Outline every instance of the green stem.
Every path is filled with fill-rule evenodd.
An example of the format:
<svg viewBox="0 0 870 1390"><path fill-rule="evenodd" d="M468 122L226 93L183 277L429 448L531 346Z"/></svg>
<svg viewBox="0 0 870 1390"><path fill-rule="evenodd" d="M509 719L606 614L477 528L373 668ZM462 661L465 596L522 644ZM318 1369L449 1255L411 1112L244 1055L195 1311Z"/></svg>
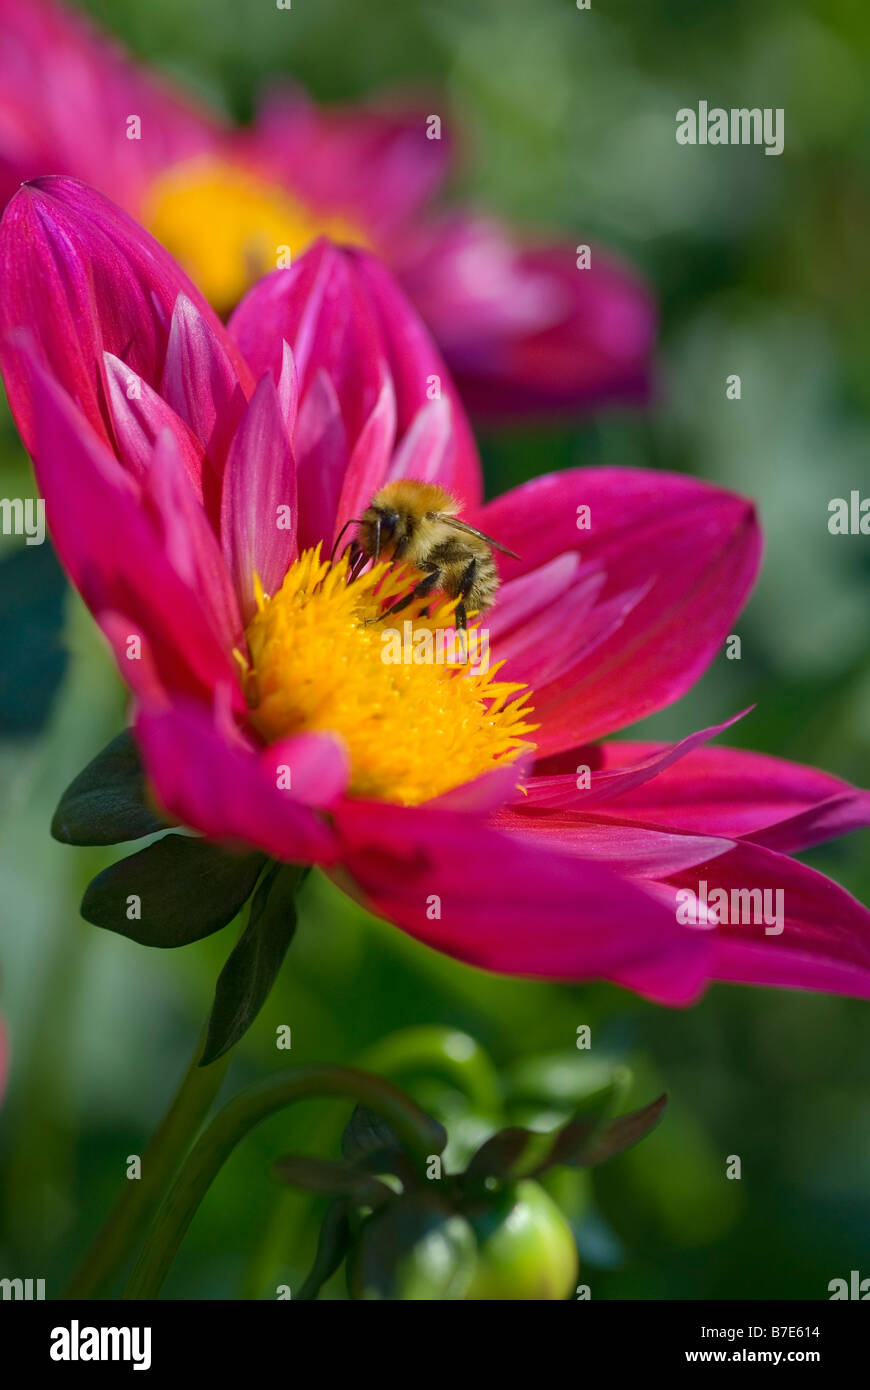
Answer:
<svg viewBox="0 0 870 1390"><path fill-rule="evenodd" d="M147 1300L156 1298L187 1229L209 1187L232 1151L251 1129L272 1114L299 1100L324 1097L343 1097L364 1105L382 1115L395 1129L412 1155L422 1164L431 1153L440 1153L446 1140L442 1128L397 1088L378 1078L353 1069L328 1066L304 1066L249 1086L228 1102L202 1134L182 1166L173 1185L158 1212L125 1291L125 1299Z"/></svg>
<svg viewBox="0 0 870 1390"><path fill-rule="evenodd" d="M355 1064L364 1070L393 1078L410 1074L446 1075L467 1097L475 1112L498 1123L502 1120L502 1103L497 1072L488 1054L473 1037L457 1029L435 1023L405 1028L374 1043L357 1056ZM241 1296L246 1299L258 1299L284 1260L286 1253L300 1237L311 1204L306 1195L290 1187L278 1190L270 1218L249 1263ZM314 1130L311 1147L314 1153L329 1153L337 1147L343 1122L331 1108L319 1120Z"/></svg>
<svg viewBox="0 0 870 1390"><path fill-rule="evenodd" d="M127 1181L123 1192L84 1258L74 1273L63 1296L69 1299L92 1298L123 1265L148 1218L152 1216L205 1117L219 1089L231 1058L230 1052L205 1068L198 1065L205 1034L200 1037L186 1073L163 1120L149 1142L142 1157L141 1179Z"/></svg>
<svg viewBox="0 0 870 1390"><path fill-rule="evenodd" d="M501 1098L497 1072L487 1052L469 1035L456 1029L435 1024L406 1028L373 1044L359 1056L358 1065L370 1071L395 1077L409 1072L445 1075L466 1095L474 1111L487 1118L497 1119L501 1112Z"/></svg>

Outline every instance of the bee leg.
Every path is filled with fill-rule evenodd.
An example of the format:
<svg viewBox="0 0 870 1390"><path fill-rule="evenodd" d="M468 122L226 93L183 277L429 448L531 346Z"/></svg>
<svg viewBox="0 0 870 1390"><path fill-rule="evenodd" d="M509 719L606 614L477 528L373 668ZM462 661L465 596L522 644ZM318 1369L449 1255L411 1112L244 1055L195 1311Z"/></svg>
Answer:
<svg viewBox="0 0 870 1390"><path fill-rule="evenodd" d="M357 577L364 565L367 559L366 555L358 541L354 540L347 547L345 552L348 556L348 582L352 582Z"/></svg>
<svg viewBox="0 0 870 1390"><path fill-rule="evenodd" d="M415 599L428 596L433 590L438 588L442 577L440 568L436 567L428 573L414 587L411 592L399 600L383 613L381 615L381 620L403 610Z"/></svg>
<svg viewBox="0 0 870 1390"><path fill-rule="evenodd" d="M472 558L461 576L458 588L459 598L455 611L455 625L458 630L464 631L467 626L467 614L466 601L473 590L477 575L478 561Z"/></svg>

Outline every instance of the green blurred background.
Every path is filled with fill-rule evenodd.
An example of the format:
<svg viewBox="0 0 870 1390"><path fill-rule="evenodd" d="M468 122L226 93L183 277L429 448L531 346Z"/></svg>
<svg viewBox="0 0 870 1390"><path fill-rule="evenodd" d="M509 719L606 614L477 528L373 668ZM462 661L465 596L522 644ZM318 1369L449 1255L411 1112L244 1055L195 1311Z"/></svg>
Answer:
<svg viewBox="0 0 870 1390"><path fill-rule="evenodd" d="M353 99L392 84L440 89L463 152L454 191L525 226L609 244L644 268L662 304L659 396L648 414L609 414L573 427L488 433L481 439L490 493L552 468L604 462L686 470L756 497L768 541L764 575L740 622L742 661L719 659L690 696L644 725L646 736L676 738L758 702L732 740L870 782L870 664L866 629L870 552L866 538L829 536L827 501L870 484L870 320L867 289L870 11L844 0L598 0L584 13L570 0L366 0L295 0L288 14L260 2L91 0L86 8L141 56L243 121L263 80L290 74L323 100ZM577 1025L593 1026L593 1057L629 1061L638 1105L666 1085L672 1107L655 1136L596 1177L594 1201L572 1199L592 1298L826 1298L829 1279L870 1272L870 1011L862 1001L720 986L690 1011L661 1011L611 987L556 987L497 979L442 959L367 918L314 875L306 883L302 925L270 1002L234 1058L224 1093L289 1061L347 1061L395 1028L430 1020L468 1029L505 1069L542 1054L572 1052ZM47 547L24 552L0 537L0 915L1 1007L11 1030L14 1066L0 1136L3 1177L0 1273L47 1278L54 1294L122 1185L127 1155L141 1152L188 1059L235 928L176 953L152 952L83 924L76 913L82 888L112 854L63 848L49 839L49 819L62 787L124 723L124 694L90 621L59 582ZM270 1120L236 1152L202 1207L165 1289L169 1298L272 1296L279 1280L297 1284L312 1251L318 1204L296 1199L277 1210L271 1158L313 1144L316 1106ZM785 107L786 153L769 159L760 148L678 148L674 113L705 98L713 105ZM868 900L867 839L856 834L807 858ZM0 495L32 495L28 465L5 414L0 435ZM292 1053L275 1053L275 1027L292 1026ZM742 375L742 401L725 400L725 375ZM742 1180L725 1180L726 1156L742 1157ZM52 638L59 603L66 617L62 650Z"/></svg>

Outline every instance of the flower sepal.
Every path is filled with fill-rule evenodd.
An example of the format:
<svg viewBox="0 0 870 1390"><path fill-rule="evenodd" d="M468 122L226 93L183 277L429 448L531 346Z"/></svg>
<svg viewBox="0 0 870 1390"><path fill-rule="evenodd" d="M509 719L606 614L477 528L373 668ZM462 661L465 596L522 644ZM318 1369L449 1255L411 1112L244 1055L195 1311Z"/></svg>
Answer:
<svg viewBox="0 0 870 1390"><path fill-rule="evenodd" d="M251 901L246 928L219 975L205 1043L199 1066L208 1066L236 1044L251 1026L273 986L297 926L296 895L308 872L308 867L270 863L266 868Z"/></svg>
<svg viewBox="0 0 870 1390"><path fill-rule="evenodd" d="M408 1155L386 1121L357 1106L342 1140L343 1164L292 1156L279 1160L275 1170L281 1179L334 1198L322 1226L316 1259L299 1297L312 1299L346 1258L348 1289L354 1300L560 1300L568 1297L577 1281L578 1259L574 1236L564 1213L538 1179L555 1168L591 1167L626 1150L646 1135L660 1120L668 1097L663 1095L644 1107L612 1120L606 1102L581 1110L556 1129L538 1133L514 1125L494 1133L479 1146L461 1173L444 1172L440 1155L432 1153L424 1169Z"/></svg>
<svg viewBox="0 0 870 1390"><path fill-rule="evenodd" d="M260 853L235 853L202 838L171 833L103 870L87 885L80 909L84 920L144 945L166 949L186 945L210 935L227 925L250 897L267 857Z"/></svg>
<svg viewBox="0 0 870 1390"><path fill-rule="evenodd" d="M62 843L80 846L110 845L137 839L167 828L168 823L149 802L145 774L139 749L131 730L126 729L107 744L72 781L62 795L51 823L51 835Z"/></svg>

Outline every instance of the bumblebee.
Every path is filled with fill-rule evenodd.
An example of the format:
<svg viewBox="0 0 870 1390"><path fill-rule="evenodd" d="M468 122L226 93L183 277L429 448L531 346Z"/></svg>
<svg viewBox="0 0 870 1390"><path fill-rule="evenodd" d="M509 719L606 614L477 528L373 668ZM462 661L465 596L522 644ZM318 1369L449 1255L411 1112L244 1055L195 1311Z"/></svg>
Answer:
<svg viewBox="0 0 870 1390"><path fill-rule="evenodd" d="M392 605L383 617L400 611L413 601L439 591L456 600L455 623L458 630L466 629L468 611L483 612L492 606L499 583L492 547L517 560L516 554L460 518L460 504L440 486L413 480L398 480L381 487L361 517L349 523L358 526L357 538L350 544L352 569L364 556L376 563L381 559L407 561L423 574L410 593Z"/></svg>

